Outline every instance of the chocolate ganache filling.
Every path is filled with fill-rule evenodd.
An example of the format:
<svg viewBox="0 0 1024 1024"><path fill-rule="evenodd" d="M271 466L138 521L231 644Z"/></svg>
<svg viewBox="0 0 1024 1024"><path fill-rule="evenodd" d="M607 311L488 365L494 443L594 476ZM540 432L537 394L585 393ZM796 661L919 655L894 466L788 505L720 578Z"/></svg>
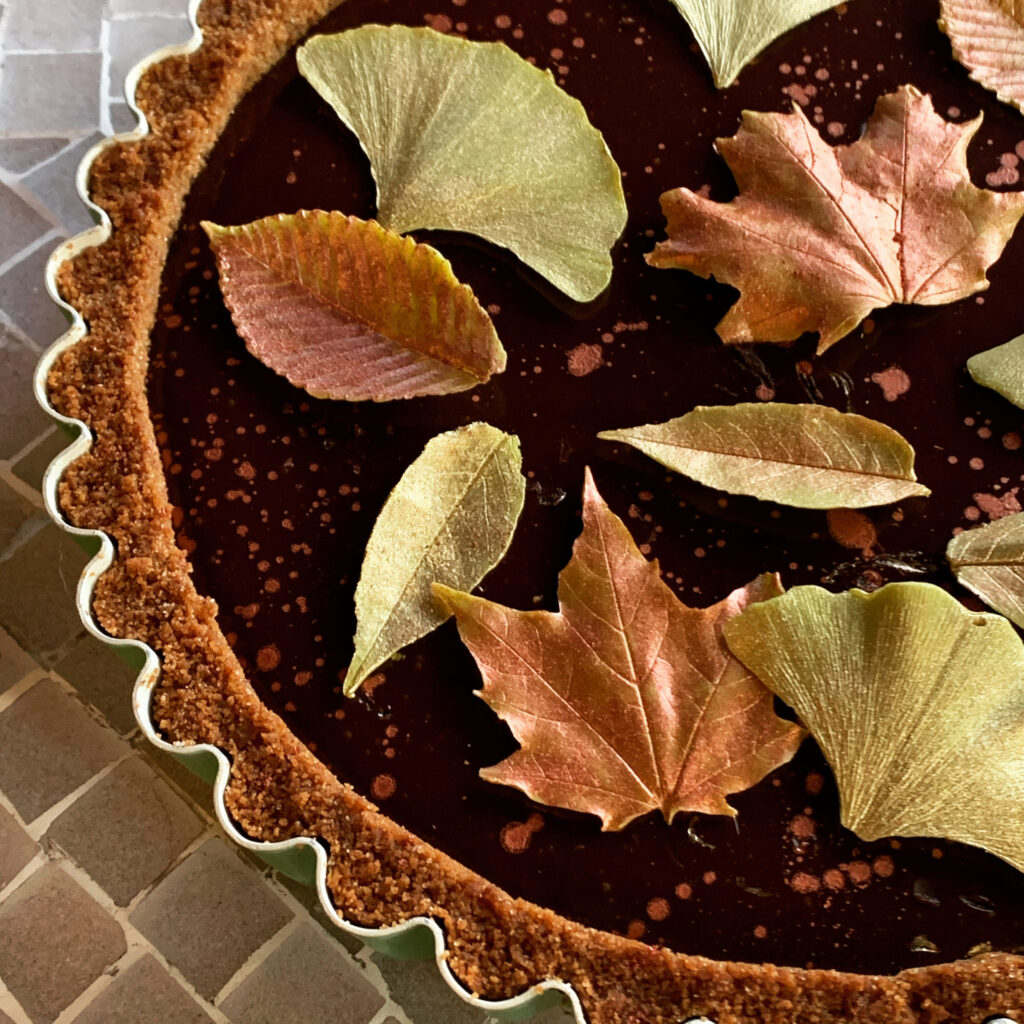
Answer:
<svg viewBox="0 0 1024 1024"><path fill-rule="evenodd" d="M586 924L714 958L883 973L1024 945L1024 876L983 851L933 838L862 842L838 824L838 798L829 770L813 741L756 787L732 798L738 819L681 815L671 827L653 813L617 833L601 833L597 818L533 804L520 792L486 783L477 774L517 748L507 728L474 693L481 680L451 621L386 665L354 700L340 693L354 630L353 595L370 530L391 488L432 435L478 419L521 437L528 498L511 550L479 591L518 608L554 608L557 578L577 534L584 466L591 466L602 493L686 604L708 605L765 570L780 571L784 583L873 588L889 580L929 579L972 601L950 574L942 552L953 531L1017 509L1024 472L1021 411L969 380L966 358L1020 333L1024 231L1012 239L982 295L947 306L884 309L818 359L812 336L791 345L724 346L713 331L737 292L683 272L654 270L642 258L664 234L659 193L681 185L727 200L736 188L713 143L736 130L741 110L785 111L796 101L831 142L855 141L878 96L908 82L931 94L937 111L954 120L986 116L968 158L977 185L1014 187L1024 119L968 78L937 26L937 3L857 0L786 35L741 73L737 86L718 92L687 27L668 0L551 0L526 6L498 0L346 0L317 31L338 31L367 22L425 24L480 40L500 40L553 74L584 106L622 169L630 217L608 292L586 307L566 301L504 252L464 236L424 233L489 309L510 356L506 373L465 394L377 404L314 400L249 356L221 300L214 262L199 223L241 224L271 214L321 208L370 217L376 208L369 165L356 140L297 72L293 54L268 74L239 107L192 190L164 272L148 389L180 541L189 553L198 591L217 600L221 625L261 697L326 764L405 827L509 891ZM863 512L807 512L716 492L670 473L635 450L596 439L597 431L675 417L694 407L770 399L822 403L885 421L915 445L918 475L933 495Z"/></svg>

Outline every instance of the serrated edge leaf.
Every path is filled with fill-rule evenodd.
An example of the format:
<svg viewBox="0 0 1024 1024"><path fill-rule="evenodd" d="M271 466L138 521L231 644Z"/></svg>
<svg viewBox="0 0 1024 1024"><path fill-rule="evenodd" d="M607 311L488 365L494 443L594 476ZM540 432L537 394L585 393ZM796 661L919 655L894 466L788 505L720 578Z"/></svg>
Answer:
<svg viewBox="0 0 1024 1024"><path fill-rule="evenodd" d="M584 302L594 299L608 286L613 268L610 251L626 226L627 212L620 171L601 133L590 122L584 106L558 86L550 72L531 65L503 43L472 41L439 33L429 28L371 24L332 35L315 36L297 50L299 70L342 120L355 134L369 159L378 192L379 220L400 233L423 228L470 232L507 249L574 300ZM359 125L363 111L356 112L354 104L361 102L365 108L373 108L375 99L369 89L351 90L351 99L334 88L327 72L318 66L317 55L344 38L346 45L386 34L392 40L416 40L415 47L432 46L441 55L447 49L449 57L435 61L440 71L463 60L474 49L504 63L507 78L516 73L534 82L528 96L548 91L559 100L552 107L563 121L572 120L589 147L577 139L576 153L591 154L595 167L600 161L606 187L590 189L585 197L579 196L576 206L585 199L590 216L600 202L604 203L603 216L585 244L575 244L574 251L557 258L558 248L548 239L538 239L535 245L527 246L524 241L501 236L501 231L488 231L467 214L463 217L458 193L446 197L446 217L412 216L409 211L393 211L393 198ZM565 178L565 198L579 195L573 178L551 158L545 163L538 162L538 153L532 153L533 174L539 182L557 172ZM531 179L513 182L515 194L529 191ZM565 232L548 233L551 237L566 238ZM537 217L545 216L539 203Z"/></svg>
<svg viewBox="0 0 1024 1024"><path fill-rule="evenodd" d="M470 288L456 279L449 261L430 246L391 232L377 223L335 212L302 210L292 215L278 214L229 228L203 220L218 266L223 297L238 332L255 358L316 397L376 401L467 391L505 369L506 355L491 320ZM310 297L314 304L339 314L339 336L350 321L365 326L366 335L357 339L365 368L384 364L376 377L327 386L322 376L311 376L299 358L288 358L313 340L283 317L271 327L253 324L253 316L267 313L260 302L279 313L288 303L277 290L291 287ZM270 282L236 282L230 248L234 244L268 273ZM366 334L412 359L396 369L367 350ZM292 354L268 347L268 339L291 345ZM390 376L392 389L400 381L398 394L385 393Z"/></svg>
<svg viewBox="0 0 1024 1024"><path fill-rule="evenodd" d="M967 368L970 375L975 382L996 392L1020 408L1024 408L1024 335L1020 335L1003 344L976 354L968 359ZM1007 372L1007 364L1010 364L1010 373Z"/></svg>
<svg viewBox="0 0 1024 1024"><path fill-rule="evenodd" d="M841 412L826 406L779 403L743 403L733 406L699 406L683 416L661 423L599 432L599 439L628 443L670 469L717 489L802 508L851 508L887 504L912 496L927 496L931 490L917 482L913 467L914 450L898 432L880 422L855 414ZM714 431L730 429L755 445L757 439L743 428L756 426L762 430L770 428L801 438L828 433L847 449L853 432L873 436L870 440L880 448L875 457L880 458L882 445L888 446L894 463L892 474L848 465L811 464L732 449L727 445L700 448L672 439L672 435L690 428ZM838 483L830 489L798 479L794 483L776 478L758 480L754 472L765 463L792 467L791 477L801 471L851 477L845 484L849 489L842 493Z"/></svg>
<svg viewBox="0 0 1024 1024"><path fill-rule="evenodd" d="M431 592L431 584L439 580L459 590L471 590L499 563L509 546L525 500L525 479L522 475L519 439L485 423L477 422L433 437L396 484L379 514L368 543L355 596L357 622L353 657L344 681L344 692L349 697L389 657L444 622L451 614ZM473 489L489 481L492 489L505 477L510 491L504 495L485 493L485 508L471 517L483 534L473 538L458 529L458 518ZM370 590L382 580L393 598L383 617L376 615L368 626ZM444 477L456 467L468 478L463 484L446 494L443 488ZM398 555L397 563L400 574L397 584L390 583ZM382 640L390 629L390 638Z"/></svg>
<svg viewBox="0 0 1024 1024"><path fill-rule="evenodd" d="M1003 102L1024 111L1024 20L1006 10L1006 4L988 0L990 11L978 11L960 0L940 0L939 28L949 36L954 56L968 71L972 79L994 93ZM1014 44L1006 45L1015 38L1016 55L1012 52ZM978 46L985 48L978 52ZM1009 54L1010 60L1003 60Z"/></svg>

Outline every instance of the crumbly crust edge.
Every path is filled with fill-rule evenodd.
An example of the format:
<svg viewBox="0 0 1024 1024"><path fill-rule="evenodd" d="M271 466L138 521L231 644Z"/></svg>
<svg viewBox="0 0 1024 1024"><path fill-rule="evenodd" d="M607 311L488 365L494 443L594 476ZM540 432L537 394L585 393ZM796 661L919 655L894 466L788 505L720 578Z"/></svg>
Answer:
<svg viewBox="0 0 1024 1024"><path fill-rule="evenodd" d="M55 359L48 380L49 399L60 413L85 422L94 437L92 447L69 466L59 486L62 511L74 526L104 531L116 545L116 558L94 590L93 615L111 636L138 639L157 651L163 664L150 712L160 733L177 743L210 743L227 753L232 765L225 806L244 833L264 842L315 835L330 848L327 882L337 910L346 919L368 927L390 926L420 915L437 919L446 933L449 965L469 992L493 999L511 996L548 977L572 984L592 1024L665 1024L707 1014L721 1024L946 1024L980 1024L995 1013L1024 1017L1024 957L998 953L887 977L714 961L650 946L582 926L509 895L403 829L330 773L253 692L217 623L215 603L195 592L186 555L176 544L161 460L145 397L149 333L155 317L162 268L190 186L243 94L340 0L205 0L197 17L204 39L197 51L160 60L142 75L135 98L150 123L147 136L105 148L92 165L88 192L111 220L111 237L65 262L56 273L61 296L86 320L87 335Z"/></svg>

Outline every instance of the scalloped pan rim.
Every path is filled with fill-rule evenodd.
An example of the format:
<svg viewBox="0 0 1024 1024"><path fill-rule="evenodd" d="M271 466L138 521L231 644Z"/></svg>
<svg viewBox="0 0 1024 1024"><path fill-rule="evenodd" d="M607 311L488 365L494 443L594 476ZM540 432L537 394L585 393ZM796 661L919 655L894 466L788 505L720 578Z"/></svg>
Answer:
<svg viewBox="0 0 1024 1024"><path fill-rule="evenodd" d="M503 1021L526 1020L567 998L578 1024L586 1024L581 1002L571 986L557 979L548 979L504 1000L484 1000L468 993L450 969L444 931L434 919L419 915L397 925L377 929L358 926L343 919L333 905L327 885L328 855L323 843L311 837L273 842L254 841L241 832L230 816L225 801L231 770L230 759L219 749L209 744L171 744L158 733L150 714L150 702L160 674L160 661L155 651L142 641L114 638L101 629L92 615L92 595L98 580L114 562L114 544L104 532L73 526L60 511L58 485L68 466L92 447L91 433L84 422L62 415L49 402L46 378L58 357L88 332L81 314L60 296L56 279L63 264L85 250L108 241L112 230L108 216L90 198L87 185L93 161L110 146L141 139L149 133L148 121L136 102L136 87L145 70L166 58L195 52L204 40L196 18L203 0L189 0L188 17L192 34L187 42L161 48L138 62L127 74L124 89L127 102L137 122L137 128L100 141L83 156L76 173L76 190L97 224L63 243L50 255L45 270L45 284L50 297L72 322L68 330L49 347L38 362L34 377L35 398L47 414L77 437L47 466L41 486L46 510L57 525L71 535L98 544L98 550L86 566L76 586L76 602L83 625L92 636L116 651L144 658L133 688L132 705L136 721L149 742L192 768L214 766L213 800L217 820L233 842L288 872L287 864L301 876L311 872L322 908L334 925L378 951L408 959L433 959L447 986L465 1003Z"/></svg>

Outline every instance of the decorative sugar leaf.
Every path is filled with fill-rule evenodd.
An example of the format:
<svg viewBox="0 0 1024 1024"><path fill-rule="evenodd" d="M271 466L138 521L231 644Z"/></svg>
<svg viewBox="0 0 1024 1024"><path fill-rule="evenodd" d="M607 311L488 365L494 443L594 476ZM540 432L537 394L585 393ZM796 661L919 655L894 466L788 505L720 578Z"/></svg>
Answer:
<svg viewBox="0 0 1024 1024"><path fill-rule="evenodd" d="M980 846L1024 871L1024 645L1005 618L968 611L941 588L925 583L895 583L869 594L856 590L834 595L818 587L797 587L775 600L754 606L725 625L725 637L734 654L799 714L829 761L839 786L842 823L867 842L887 836L941 837Z"/></svg>
<svg viewBox="0 0 1024 1024"><path fill-rule="evenodd" d="M600 432L599 438L630 444L669 468L718 489L803 508L851 508L887 504L910 496L930 494L930 490L915 481L913 449L899 433L884 424L856 414L843 413L826 406L777 403L743 403L733 406L701 407L664 423Z"/></svg>
<svg viewBox="0 0 1024 1024"><path fill-rule="evenodd" d="M510 543L524 502L525 490L518 439L484 423L475 423L434 437L400 479L381 510L369 540L355 597L357 623L353 657L344 682L344 692L351 697L368 676L393 654L443 623L452 614L429 590L436 580L460 589L471 590L502 559Z"/></svg>
<svg viewBox="0 0 1024 1024"><path fill-rule="evenodd" d="M318 398L379 401L458 392L471 388L505 369L506 356L489 317L469 287L456 281L449 263L436 250L382 228L379 224L332 212L301 211L293 215L272 216L235 228L203 222L218 262L222 292L238 331L256 358Z"/></svg>
<svg viewBox="0 0 1024 1024"><path fill-rule="evenodd" d="M971 73L971 77L995 93L1002 100L1024 110L1024 0L940 0L940 28L950 36L954 55Z"/></svg>
<svg viewBox="0 0 1024 1024"><path fill-rule="evenodd" d="M709 609L691 609L682 604L660 577L657 562L648 562L637 549L626 527L604 504L588 471L584 496L583 529L559 581L560 612L519 611L439 585L434 590L456 615L461 637L475 657L483 677L482 698L507 722L523 749L480 774L488 781L514 786L540 802L600 816L605 830L618 830L649 810L659 809L669 823L679 811L735 815L725 796L747 789L794 755L805 734L802 729L775 716L771 694L727 652L721 634L722 624L749 604L782 593L777 577L766 573Z"/></svg>
<svg viewBox="0 0 1024 1024"><path fill-rule="evenodd" d="M967 363L968 371L976 383L994 390L1019 407L1024 408L1024 335L1020 335L1008 342L972 356Z"/></svg>
<svg viewBox="0 0 1024 1024"><path fill-rule="evenodd" d="M982 119L955 125L936 114L929 99L911 85L880 98L860 140L850 146L829 146L797 106L792 114L745 112L739 132L717 144L735 177L741 195L727 203L718 203L681 187L661 196L670 237L646 257L653 266L681 268L734 285L742 296L716 328L725 343L789 341L808 331L819 331L819 354L850 332L873 310L896 303L935 305L954 301L987 288L986 269L999 257L1024 210L1024 194L980 190L970 182L965 152Z"/></svg>
<svg viewBox="0 0 1024 1024"><path fill-rule="evenodd" d="M558 87L550 73L533 66L502 44L472 42L427 28L369 25L334 35L315 36L298 50L299 70L357 136L369 158L378 191L379 220L402 234L420 227L470 232L508 249L573 299L588 302L608 285L612 270L610 250L625 226L626 212L620 173L599 132L589 122L582 105Z"/></svg>
<svg viewBox="0 0 1024 1024"><path fill-rule="evenodd" d="M753 4L746 0L672 0L689 25L711 68L716 86L721 89L732 84L742 68L778 37L816 15L836 6L836 0L760 0Z"/></svg>
<svg viewBox="0 0 1024 1024"><path fill-rule="evenodd" d="M1024 628L1024 512L1001 518L990 524L963 532L950 541L947 548L947 557L958 580L994 609Z"/></svg>

